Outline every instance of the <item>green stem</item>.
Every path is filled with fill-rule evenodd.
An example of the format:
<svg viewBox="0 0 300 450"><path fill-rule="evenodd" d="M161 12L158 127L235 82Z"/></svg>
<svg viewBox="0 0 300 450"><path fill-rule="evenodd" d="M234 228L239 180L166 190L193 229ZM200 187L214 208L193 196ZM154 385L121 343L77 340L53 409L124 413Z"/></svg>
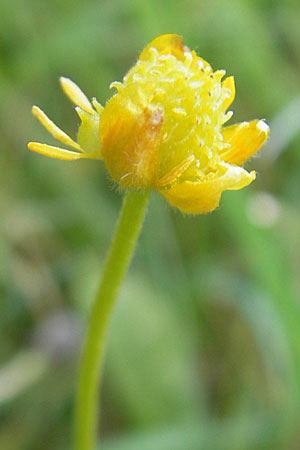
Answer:
<svg viewBox="0 0 300 450"><path fill-rule="evenodd" d="M89 323L80 366L78 393L75 414L75 450L94 450L96 443L98 412L98 403L101 371L103 366L105 342L108 327L115 300L128 267L140 232L149 197L149 192L128 191L124 196L123 204L113 240L112 240L101 282L93 306Z"/></svg>

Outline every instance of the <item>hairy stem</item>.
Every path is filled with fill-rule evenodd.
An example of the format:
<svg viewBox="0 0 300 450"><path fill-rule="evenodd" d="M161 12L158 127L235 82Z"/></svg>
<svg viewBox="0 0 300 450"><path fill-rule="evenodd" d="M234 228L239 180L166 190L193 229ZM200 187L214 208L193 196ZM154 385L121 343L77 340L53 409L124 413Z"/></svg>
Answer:
<svg viewBox="0 0 300 450"><path fill-rule="evenodd" d="M75 412L75 450L94 450L96 443L98 415L99 407L98 403L100 387L101 373L103 365L106 336L114 304L134 251L144 218L149 197L149 192L127 191L124 197L119 219L110 247L101 281L93 306L88 327L80 365L77 401Z"/></svg>

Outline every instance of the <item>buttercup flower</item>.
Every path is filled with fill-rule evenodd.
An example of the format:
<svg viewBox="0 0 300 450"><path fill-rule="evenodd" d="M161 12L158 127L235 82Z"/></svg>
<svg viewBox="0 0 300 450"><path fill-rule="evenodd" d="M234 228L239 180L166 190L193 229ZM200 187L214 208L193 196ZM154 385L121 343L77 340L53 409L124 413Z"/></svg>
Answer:
<svg viewBox="0 0 300 450"><path fill-rule="evenodd" d="M214 72L209 64L184 45L180 36L168 34L160 36L149 43L141 53L137 62L124 77L122 82L115 82L110 85L118 91L106 104L104 108L94 98L91 102L70 79L60 78L62 88L76 106L76 110L81 120L76 142L60 129L37 107L33 106L33 113L54 137L74 150L69 150L33 142L28 144L29 149L51 157L69 160L84 158L103 158L110 175L122 188L137 189L155 188L174 206L186 213L196 214L210 212L218 206L222 192L226 190L238 190L250 184L255 178L255 171L248 172L241 166L263 145L269 134L269 126L261 119L223 127L233 114L227 110L235 97L234 78L230 77L223 79L226 71L220 70Z"/></svg>

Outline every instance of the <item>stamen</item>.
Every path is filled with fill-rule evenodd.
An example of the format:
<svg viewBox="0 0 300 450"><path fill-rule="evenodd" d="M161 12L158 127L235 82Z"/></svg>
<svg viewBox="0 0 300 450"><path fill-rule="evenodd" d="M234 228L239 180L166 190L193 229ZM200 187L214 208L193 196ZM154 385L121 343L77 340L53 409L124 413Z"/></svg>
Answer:
<svg viewBox="0 0 300 450"><path fill-rule="evenodd" d="M60 77L60 81L62 88L64 92L75 105L80 107L87 112L91 114L96 114L96 113L93 108L92 105L86 96L81 90L74 82L69 79L64 77Z"/></svg>
<svg viewBox="0 0 300 450"><path fill-rule="evenodd" d="M185 109L181 107L176 107L171 110L176 114L183 116L186 116L187 114Z"/></svg>
<svg viewBox="0 0 300 450"><path fill-rule="evenodd" d="M92 104L95 109L99 115L103 112L104 108L97 100L94 96L92 99Z"/></svg>
<svg viewBox="0 0 300 450"><path fill-rule="evenodd" d="M220 82L223 77L225 76L226 72L225 70L216 70L218 71L214 72L214 77L216 81Z"/></svg>
<svg viewBox="0 0 300 450"><path fill-rule="evenodd" d="M119 92L121 92L124 88L124 87L123 83L118 81L113 81L115 82L112 82L109 86L110 89L114 88Z"/></svg>
<svg viewBox="0 0 300 450"><path fill-rule="evenodd" d="M222 125L223 124L230 120L233 115L233 111L230 110L228 111L224 114L222 121Z"/></svg>
<svg viewBox="0 0 300 450"><path fill-rule="evenodd" d="M168 185L173 183L183 173L188 169L191 164L195 159L195 155L191 155L188 157L179 164L165 175L157 182L160 187L164 187Z"/></svg>
<svg viewBox="0 0 300 450"><path fill-rule="evenodd" d="M78 150L81 150L81 148L77 142L76 142L72 139L64 132L52 121L48 118L48 117L39 107L35 106L32 107L32 112L33 114L47 130L52 136L61 142L74 148Z"/></svg>

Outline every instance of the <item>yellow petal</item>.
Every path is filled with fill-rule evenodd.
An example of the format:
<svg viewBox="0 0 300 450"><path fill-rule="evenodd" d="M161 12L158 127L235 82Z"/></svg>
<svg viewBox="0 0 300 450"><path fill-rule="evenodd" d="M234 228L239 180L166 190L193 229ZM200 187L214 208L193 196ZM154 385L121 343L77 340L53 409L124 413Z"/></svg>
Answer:
<svg viewBox="0 0 300 450"><path fill-rule="evenodd" d="M28 144L28 149L32 151L36 152L49 157L64 160L75 160L83 157L83 154L64 149L49 145L35 142L31 142L29 143Z"/></svg>
<svg viewBox="0 0 300 450"><path fill-rule="evenodd" d="M224 104L225 110L229 108L229 107L232 103L235 97L235 88L234 77L232 76L228 77L222 82L222 87L224 87L228 89L228 96L226 99L223 104Z"/></svg>
<svg viewBox="0 0 300 450"><path fill-rule="evenodd" d="M229 144L230 148L225 148L220 154L223 160L232 164L241 165L255 153L256 153L266 140L269 134L270 130L269 126L262 120L254 120L250 122L244 122L223 128L222 132L223 136L224 142Z"/></svg>
<svg viewBox="0 0 300 450"><path fill-rule="evenodd" d="M255 172L253 171L249 173L241 167L233 166L223 163L222 166L224 173L219 176L215 176L215 178L197 182L186 181L167 190L162 189L158 191L169 201L169 203L185 213L192 214L203 214L214 210L219 204L222 192L226 190L238 190L250 184L255 178Z"/></svg>
<svg viewBox="0 0 300 450"><path fill-rule="evenodd" d="M65 93L74 104L90 114L96 114L95 110L93 109L92 105L86 96L81 90L73 81L69 79L64 77L60 77L60 81L62 88Z"/></svg>
<svg viewBox="0 0 300 450"><path fill-rule="evenodd" d="M151 48L155 48L159 54L171 54L181 59L183 55L184 50L184 46L183 41L181 36L174 34L165 34L158 37L153 40L144 48L139 57L140 60L146 60L151 59Z"/></svg>
<svg viewBox="0 0 300 450"><path fill-rule="evenodd" d="M81 150L79 144L72 139L64 132L52 121L48 118L48 117L39 107L35 106L32 107L32 112L35 117L36 117L52 136L63 143L72 147L76 149Z"/></svg>

